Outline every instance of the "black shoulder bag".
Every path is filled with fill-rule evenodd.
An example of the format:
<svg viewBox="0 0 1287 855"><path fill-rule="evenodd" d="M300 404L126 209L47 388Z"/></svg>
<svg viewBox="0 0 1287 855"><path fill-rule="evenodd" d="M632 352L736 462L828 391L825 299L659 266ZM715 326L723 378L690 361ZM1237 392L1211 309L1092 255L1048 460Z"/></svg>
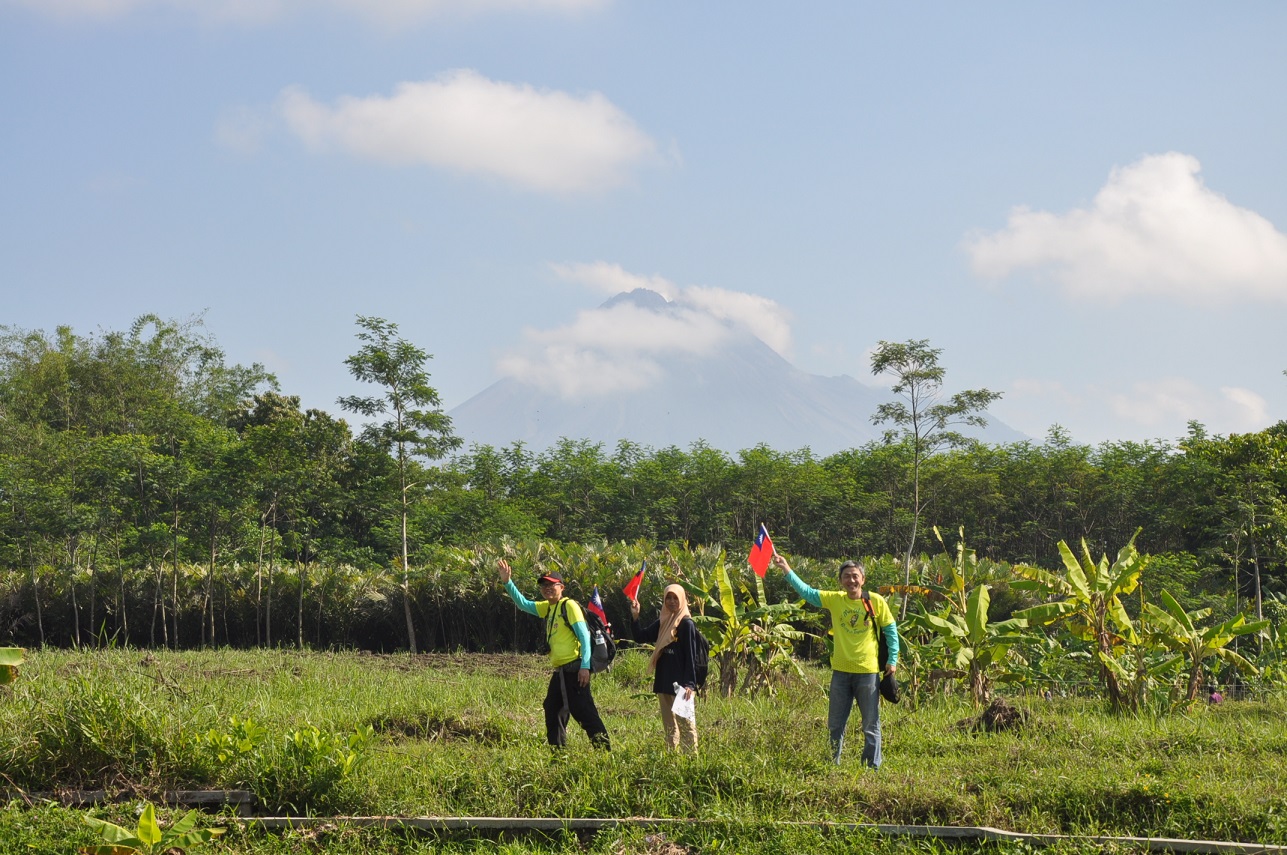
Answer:
<svg viewBox="0 0 1287 855"><path fill-rule="evenodd" d="M876 621L868 593L864 589L862 597L866 611L878 643L878 670L880 675L879 688L880 695L886 700L892 703L899 703L898 685L893 674L886 672L889 656L888 642Z"/></svg>

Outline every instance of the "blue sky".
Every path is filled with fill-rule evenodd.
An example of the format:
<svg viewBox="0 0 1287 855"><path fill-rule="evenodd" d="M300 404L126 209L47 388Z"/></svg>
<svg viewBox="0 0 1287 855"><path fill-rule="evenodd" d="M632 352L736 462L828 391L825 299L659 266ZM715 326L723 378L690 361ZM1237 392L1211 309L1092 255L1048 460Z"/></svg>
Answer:
<svg viewBox="0 0 1287 855"><path fill-rule="evenodd" d="M519 376L566 397L648 380L659 352L717 346L727 329L750 328L805 371L870 381L869 352L878 340L926 339L943 350L948 390L985 387L1005 393L993 412L1036 439L1057 422L1078 441L1177 439L1194 418L1219 434L1261 429L1287 415L1287 50L1287 5L1280 3L703 3L579 0L0 0L0 323L25 328L121 329L143 312L181 319L198 313L233 361L265 363L303 403L339 412L334 398L355 391L342 360L355 349L355 314L384 316L433 355L432 377L449 409L503 376ZM684 307L669 323L595 309L609 294L638 284L655 288Z"/></svg>

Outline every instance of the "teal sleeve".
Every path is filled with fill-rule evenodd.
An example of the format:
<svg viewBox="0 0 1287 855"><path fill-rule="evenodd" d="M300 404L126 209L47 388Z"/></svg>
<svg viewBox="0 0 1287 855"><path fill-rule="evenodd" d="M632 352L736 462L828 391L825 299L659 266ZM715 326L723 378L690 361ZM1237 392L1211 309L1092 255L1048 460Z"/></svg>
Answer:
<svg viewBox="0 0 1287 855"><path fill-rule="evenodd" d="M891 620L891 622L881 628L888 647L888 665L897 665L899 650L899 637L896 622Z"/></svg>
<svg viewBox="0 0 1287 855"><path fill-rule="evenodd" d="M822 608L822 603L819 592L815 589L809 586L792 571L788 571L786 575L787 580L806 602L815 607Z"/></svg>
<svg viewBox="0 0 1287 855"><path fill-rule="evenodd" d="M534 616L539 616L537 611L535 602L529 600L523 596L511 579L506 582L506 590L512 600L519 609Z"/></svg>
<svg viewBox="0 0 1287 855"><path fill-rule="evenodd" d="M582 670L589 670L591 667L591 649L589 632L584 619L571 624L571 628L580 643L581 658L581 662L580 666Z"/></svg>

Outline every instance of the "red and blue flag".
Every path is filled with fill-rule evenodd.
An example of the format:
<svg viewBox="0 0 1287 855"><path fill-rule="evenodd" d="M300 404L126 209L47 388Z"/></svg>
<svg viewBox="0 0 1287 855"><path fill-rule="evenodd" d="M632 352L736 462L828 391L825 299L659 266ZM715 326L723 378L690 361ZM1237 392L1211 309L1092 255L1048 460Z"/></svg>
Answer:
<svg viewBox="0 0 1287 855"><path fill-rule="evenodd" d="M638 594L646 569L646 561L643 561L640 569L632 578L623 589L623 592L628 599L638 601Z"/></svg>
<svg viewBox="0 0 1287 855"><path fill-rule="evenodd" d="M762 578L766 575L769 564L774 553L773 545L765 526L761 523L749 555L748 560L754 572Z"/></svg>
<svg viewBox="0 0 1287 855"><path fill-rule="evenodd" d="M610 627L610 623L607 618L597 585L595 585L591 596L586 605L587 609L598 616L606 627Z"/></svg>

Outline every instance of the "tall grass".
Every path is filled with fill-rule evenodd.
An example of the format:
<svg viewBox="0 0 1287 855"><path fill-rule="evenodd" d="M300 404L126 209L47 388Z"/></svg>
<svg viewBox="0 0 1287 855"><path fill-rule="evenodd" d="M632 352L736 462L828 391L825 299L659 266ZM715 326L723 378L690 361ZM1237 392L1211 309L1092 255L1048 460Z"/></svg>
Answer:
<svg viewBox="0 0 1287 855"><path fill-rule="evenodd" d="M954 699L940 699L917 708L884 706L885 767L874 773L859 766L856 741L841 767L830 765L825 726L825 670L809 670L772 697L704 698L699 703L700 754L695 757L666 753L642 654L624 650L614 671L595 678L595 695L614 741L611 754L595 752L574 724L568 751L555 755L543 743L544 660L529 655L391 656L253 651L150 653L118 650L106 652L37 651L0 702L0 782L13 793L101 787L156 801L166 789L248 787L273 811L459 816L674 817L713 821L770 839L775 823L806 820L992 826L1024 832L1184 837L1287 843L1287 707L1279 702L1230 702L1187 715L1116 717L1087 700L1021 701L1031 718L1018 733L987 734L962 725L974 710ZM262 729L262 739L242 752L235 745L233 717ZM361 759L345 774L336 773L349 739L369 728L373 738L353 749ZM17 825L46 815L11 808L0 816L0 840ZM719 852L706 825L686 827L686 845ZM381 836L362 831L360 851L385 851ZM776 845L761 841L740 851L773 851ZM841 850L826 839L811 851Z"/></svg>

